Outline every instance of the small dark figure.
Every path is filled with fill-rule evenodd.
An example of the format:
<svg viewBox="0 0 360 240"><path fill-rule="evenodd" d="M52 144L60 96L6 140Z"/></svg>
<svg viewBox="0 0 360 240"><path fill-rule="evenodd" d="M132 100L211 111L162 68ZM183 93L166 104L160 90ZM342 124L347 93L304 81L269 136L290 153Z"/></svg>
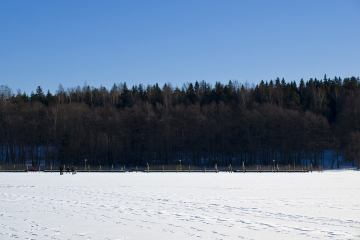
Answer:
<svg viewBox="0 0 360 240"><path fill-rule="evenodd" d="M131 172L133 172L133 168L132 167Z"/></svg>
<svg viewBox="0 0 360 240"><path fill-rule="evenodd" d="M35 171L33 166L31 169L32 173L33 172Z"/></svg>
<svg viewBox="0 0 360 240"><path fill-rule="evenodd" d="M71 171L74 172L75 170L74 166L72 166Z"/></svg>
<svg viewBox="0 0 360 240"><path fill-rule="evenodd" d="M70 169L71 168L67 167L66 172L70 174Z"/></svg>
<svg viewBox="0 0 360 240"><path fill-rule="evenodd" d="M60 175L63 175L63 169L64 171L63 166L61 166L59 167Z"/></svg>

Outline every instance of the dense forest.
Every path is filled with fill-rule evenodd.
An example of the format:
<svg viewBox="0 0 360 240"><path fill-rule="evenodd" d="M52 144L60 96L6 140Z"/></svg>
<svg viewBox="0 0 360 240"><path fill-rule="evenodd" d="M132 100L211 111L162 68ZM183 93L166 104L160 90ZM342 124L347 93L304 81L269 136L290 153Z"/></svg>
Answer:
<svg viewBox="0 0 360 240"><path fill-rule="evenodd" d="M0 86L0 164L40 164L52 165L67 164L83 166L85 158L90 165L117 166L145 166L149 164L177 164L181 158L183 163L198 166L231 165L240 166L244 161L246 165L262 164L271 165L274 158L278 164L307 164L320 165L324 159L324 151L329 150L334 165L331 167L337 167L336 160L340 155L360 166L360 77L343 78L337 77L330 79L325 75L323 79L310 79L299 83L276 79L253 86L232 81L227 84L216 83L214 87L204 81L185 84L180 88L165 84L162 88L156 84L152 86L136 85L129 88L126 83L116 84L109 90L104 87L97 88L86 86L64 89L60 84L57 92L53 95L48 91L46 95L40 86L30 96L25 93L14 93L5 85Z"/></svg>

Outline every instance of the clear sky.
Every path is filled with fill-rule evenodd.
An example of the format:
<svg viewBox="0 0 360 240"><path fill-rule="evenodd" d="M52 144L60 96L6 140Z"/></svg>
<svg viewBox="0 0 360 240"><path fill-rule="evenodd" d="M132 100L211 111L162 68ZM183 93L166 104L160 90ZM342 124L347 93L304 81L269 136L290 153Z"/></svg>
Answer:
<svg viewBox="0 0 360 240"><path fill-rule="evenodd" d="M61 83L65 89L69 87L83 86L85 82L90 86L111 88L114 83L126 82L130 86L141 83L145 85L159 83L160 87L169 82L174 86L181 87L184 83L204 80L212 85L216 82L228 83L229 79L257 84L262 80L268 81L277 77L290 81L313 78L323 78L325 72L331 79L335 76L348 77L360 75L360 0L337 1L323 0L282 1L200 0L165 1L147 0L143 1L131 0L100 1L82 0L71 1L25 0L0 0L0 85L8 85L15 94L18 89L29 94L40 85L45 92L49 89L53 94Z"/></svg>

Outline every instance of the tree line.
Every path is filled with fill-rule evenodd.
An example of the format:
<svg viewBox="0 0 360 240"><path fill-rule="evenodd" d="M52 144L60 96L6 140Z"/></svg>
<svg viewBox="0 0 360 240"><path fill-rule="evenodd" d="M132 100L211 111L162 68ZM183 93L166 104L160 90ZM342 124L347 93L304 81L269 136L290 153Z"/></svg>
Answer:
<svg viewBox="0 0 360 240"><path fill-rule="evenodd" d="M229 165L239 165L243 162L247 165L271 165L275 159L278 164L286 165L296 163L316 166L323 163L325 150L331 152L332 167L337 167L336 160L340 155L360 166L360 77L343 78L337 77L330 79L325 75L323 79L313 79L287 82L283 79L277 79L251 86L230 80L227 85L218 82L213 86L203 81L185 84L181 87L172 87L170 83L161 87L157 84L145 86L141 84L128 87L126 83L114 84L111 89L91 87L87 85L64 89L61 84L54 95L49 91L45 94L40 86L30 95L19 92L15 95L8 86L0 85L0 164L43 164L50 165L69 164L79 166L83 165L86 158L90 165L110 165L145 166L149 164L178 164L180 159L185 164L200 166Z"/></svg>

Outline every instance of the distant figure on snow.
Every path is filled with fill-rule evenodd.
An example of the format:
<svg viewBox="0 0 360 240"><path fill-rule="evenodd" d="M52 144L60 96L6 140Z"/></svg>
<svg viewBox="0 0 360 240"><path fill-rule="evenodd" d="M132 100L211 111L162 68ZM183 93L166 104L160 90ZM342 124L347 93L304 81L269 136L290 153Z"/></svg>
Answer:
<svg viewBox="0 0 360 240"><path fill-rule="evenodd" d="M63 175L63 169L64 171L63 166L61 166L59 167L60 175Z"/></svg>
<svg viewBox="0 0 360 240"><path fill-rule="evenodd" d="M69 173L70 175L70 168L68 167L67 166L66 173Z"/></svg>

